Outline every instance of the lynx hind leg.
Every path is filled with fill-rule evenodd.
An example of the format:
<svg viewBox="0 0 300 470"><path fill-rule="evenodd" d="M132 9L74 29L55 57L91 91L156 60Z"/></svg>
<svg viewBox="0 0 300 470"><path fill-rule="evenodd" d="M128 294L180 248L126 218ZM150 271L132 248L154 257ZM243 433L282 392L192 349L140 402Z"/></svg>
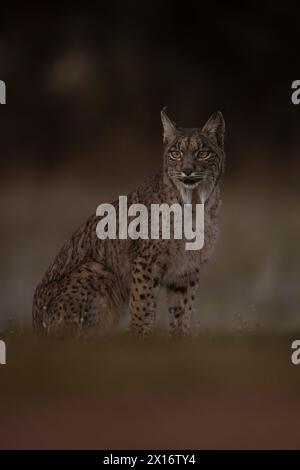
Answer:
<svg viewBox="0 0 300 470"><path fill-rule="evenodd" d="M55 287L56 293L48 305L43 306L43 329L46 330L46 334L81 335L103 334L108 333L117 321L119 317L120 298L117 294L116 283L113 275L106 271L98 264L94 262L90 262L83 265L64 280L60 281Z"/></svg>

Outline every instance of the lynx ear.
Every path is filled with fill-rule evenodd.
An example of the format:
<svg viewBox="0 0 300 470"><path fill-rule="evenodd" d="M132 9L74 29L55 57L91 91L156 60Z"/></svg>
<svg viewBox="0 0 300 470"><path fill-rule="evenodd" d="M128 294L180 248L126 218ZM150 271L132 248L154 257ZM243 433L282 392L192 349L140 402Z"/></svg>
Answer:
<svg viewBox="0 0 300 470"><path fill-rule="evenodd" d="M176 136L178 132L176 125L173 121L172 122L165 112L166 108L165 106L161 112L161 119L163 127L163 139L164 143L170 143Z"/></svg>
<svg viewBox="0 0 300 470"><path fill-rule="evenodd" d="M219 147L223 149L224 145L225 126L225 122L222 114L220 111L216 111L218 112L213 113L207 122L202 129L202 132L209 134L213 139L215 139Z"/></svg>

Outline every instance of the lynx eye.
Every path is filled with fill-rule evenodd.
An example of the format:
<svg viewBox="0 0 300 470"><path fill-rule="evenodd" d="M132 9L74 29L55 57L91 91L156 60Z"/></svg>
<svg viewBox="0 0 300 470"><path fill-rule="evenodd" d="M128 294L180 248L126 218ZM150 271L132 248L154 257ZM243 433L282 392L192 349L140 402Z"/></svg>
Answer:
<svg viewBox="0 0 300 470"><path fill-rule="evenodd" d="M211 152L208 150L202 150L198 151L198 152L196 156L197 160L206 160L211 156Z"/></svg>
<svg viewBox="0 0 300 470"><path fill-rule="evenodd" d="M181 152L177 151L171 151L169 155L170 159L175 160L180 160L182 156Z"/></svg>

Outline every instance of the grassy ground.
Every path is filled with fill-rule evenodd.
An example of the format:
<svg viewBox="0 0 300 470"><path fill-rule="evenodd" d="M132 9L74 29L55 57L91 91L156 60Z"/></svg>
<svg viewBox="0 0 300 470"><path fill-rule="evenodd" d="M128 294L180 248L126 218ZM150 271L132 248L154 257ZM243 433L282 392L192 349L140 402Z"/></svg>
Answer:
<svg viewBox="0 0 300 470"><path fill-rule="evenodd" d="M163 336L143 341L134 341L126 335L103 340L86 342L38 340L30 335L15 335L7 335L7 365L0 367L0 448L7 448L239 448L299 448L300 434L297 417L300 411L300 368L291 364L291 342L297 335L280 335L238 334L202 336L184 342L173 342Z"/></svg>

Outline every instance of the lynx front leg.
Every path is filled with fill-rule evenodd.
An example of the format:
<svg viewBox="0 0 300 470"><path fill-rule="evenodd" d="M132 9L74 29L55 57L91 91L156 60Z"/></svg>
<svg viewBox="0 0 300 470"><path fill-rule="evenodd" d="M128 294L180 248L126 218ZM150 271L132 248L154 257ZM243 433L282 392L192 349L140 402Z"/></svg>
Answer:
<svg viewBox="0 0 300 470"><path fill-rule="evenodd" d="M132 276L130 296L129 307L130 305L130 330L141 336L146 336L152 333L155 325L158 292L159 286L159 278L153 267L147 265L143 258L138 258L134 264L132 272Z"/></svg>
<svg viewBox="0 0 300 470"><path fill-rule="evenodd" d="M195 298L198 285L198 280L180 280L178 282L167 285L168 306L170 321L170 333L172 337L181 337L190 334L191 323L191 319L194 313L195 305Z"/></svg>

